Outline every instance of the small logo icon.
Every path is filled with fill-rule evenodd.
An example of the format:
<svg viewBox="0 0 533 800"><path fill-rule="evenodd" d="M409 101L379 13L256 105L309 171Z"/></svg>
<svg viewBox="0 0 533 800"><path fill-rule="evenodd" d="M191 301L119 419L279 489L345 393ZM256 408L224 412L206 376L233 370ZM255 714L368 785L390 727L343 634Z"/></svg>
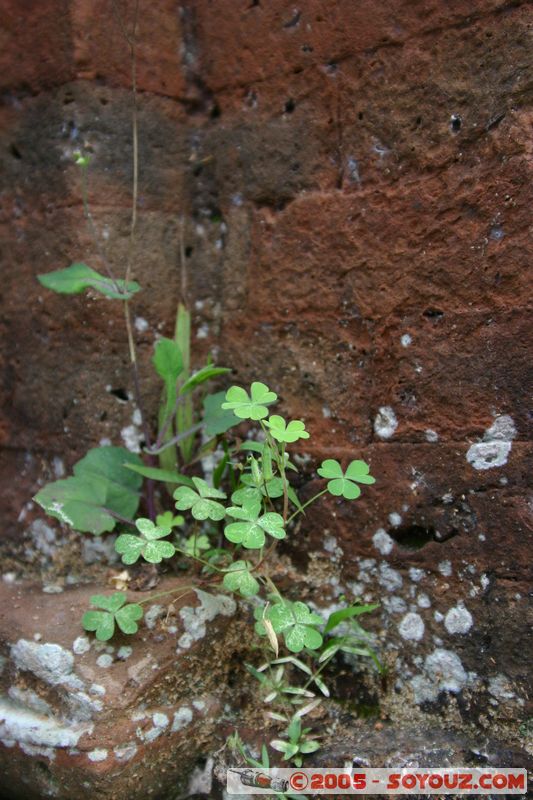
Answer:
<svg viewBox="0 0 533 800"><path fill-rule="evenodd" d="M285 792L289 787L289 783L286 779L274 777L259 771L251 769L231 769L230 771L239 775L240 780L243 785L265 789L270 789L277 792Z"/></svg>

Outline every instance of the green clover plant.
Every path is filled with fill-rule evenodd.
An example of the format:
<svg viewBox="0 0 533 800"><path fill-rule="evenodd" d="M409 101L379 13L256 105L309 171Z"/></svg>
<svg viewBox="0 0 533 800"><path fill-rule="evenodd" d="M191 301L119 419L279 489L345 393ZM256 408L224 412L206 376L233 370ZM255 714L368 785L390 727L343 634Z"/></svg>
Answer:
<svg viewBox="0 0 533 800"><path fill-rule="evenodd" d="M330 694L323 672L334 658L370 658L381 669L370 638L357 620L376 607L352 601L323 619L317 608L301 601L297 586L288 586L284 597L272 579L278 542L294 535L308 507L326 494L352 501L361 496L361 486L375 483L367 463L353 459L345 469L336 459L326 458L316 472L328 483L302 504L289 474L298 471L287 448L310 438L304 421L270 413L279 396L262 381L254 381L248 389L233 384L224 392L206 393L207 383L230 372L210 361L194 370L191 355L191 315L185 304L179 303L173 336L157 338L151 360L160 394L157 422L152 431L143 402L130 304L142 287L134 279L132 258L137 214L137 183L134 179L129 251L123 277L116 277L113 265L99 248L104 275L81 261L38 277L42 286L61 295L76 295L87 290L102 301L118 302L125 319L136 407L144 435L139 455L112 445L96 447L74 465L72 475L44 486L34 497L38 504L60 523L82 533L100 536L120 526L114 547L128 567L147 561L154 582L158 581L156 566L175 558L177 568L194 567L189 591L220 590L238 596L240 606L252 605L259 651L268 658L263 665L247 667L264 693L270 719L285 726L285 738L271 740L271 746L298 767L320 744L300 722ZM135 634L150 596L131 603L124 591L108 595L94 594L81 624L100 641L108 641L118 629L124 634ZM81 172L84 212L94 236L94 223L88 203L87 179L91 159L80 151L73 157ZM170 595L183 589L179 580L174 588L154 596ZM134 176L137 172L138 148L134 148ZM262 763L268 764L268 754L263 746ZM243 744L240 753L250 761Z"/></svg>
<svg viewBox="0 0 533 800"><path fill-rule="evenodd" d="M83 615L82 624L85 630L95 632L96 638L100 641L106 641L112 638L115 631L115 622L124 634L135 634L138 629L137 623L143 616L143 611L140 605L135 603L126 603L126 595L122 592L115 592L112 596L95 595L90 598L90 603L100 610L89 610Z"/></svg>

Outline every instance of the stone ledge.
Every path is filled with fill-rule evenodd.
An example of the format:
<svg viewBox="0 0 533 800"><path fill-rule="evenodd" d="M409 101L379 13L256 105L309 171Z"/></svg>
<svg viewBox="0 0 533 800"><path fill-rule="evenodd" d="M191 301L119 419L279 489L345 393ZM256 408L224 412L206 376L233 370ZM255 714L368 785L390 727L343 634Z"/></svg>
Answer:
<svg viewBox="0 0 533 800"><path fill-rule="evenodd" d="M198 758L212 742L216 721L223 705L229 659L220 655L221 650L235 652L243 645L238 626L226 624L237 608L233 599L223 594L209 595L198 588L171 604L172 595L147 605L145 620L136 637L119 636L103 644L81 630L80 619L97 587L76 588L57 595L44 594L39 586L25 584L0 586L0 644L3 666L0 682L0 762L10 798L31 800L48 796L73 800L89 795L116 800L155 797L180 787ZM162 592L180 584L185 588L184 581L165 579L157 589ZM129 600L144 600L146 595L130 595Z"/></svg>

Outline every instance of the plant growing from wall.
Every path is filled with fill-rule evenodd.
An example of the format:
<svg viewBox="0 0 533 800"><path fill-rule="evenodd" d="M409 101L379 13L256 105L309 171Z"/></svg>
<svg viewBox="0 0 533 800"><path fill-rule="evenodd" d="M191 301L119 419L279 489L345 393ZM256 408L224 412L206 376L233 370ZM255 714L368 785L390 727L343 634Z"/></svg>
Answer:
<svg viewBox="0 0 533 800"><path fill-rule="evenodd" d="M360 496L362 487L375 482L365 461L355 459L345 466L331 457L323 461L317 472L326 483L309 499L302 503L289 478L298 472L290 453L310 436L302 419L287 419L272 410L278 395L259 379L246 388L234 384L225 391L205 394L206 383L230 371L209 362L196 371L191 370L190 315L184 303L179 304L174 337L157 339L151 363L161 383L161 400L154 433L145 412L129 303L142 288L132 277L137 218L138 164L135 58L136 19L129 41L132 53L133 107L133 199L127 262L123 279L117 277L103 253L99 252L105 275L81 261L38 277L43 287L65 296L90 291L123 306L136 403L142 418L144 441L142 457L117 446L96 447L73 466L73 475L43 487L34 498L48 514L77 531L98 536L117 529L116 550L126 566L144 562L155 566L175 559L195 565L199 573L189 591L199 586L236 595L245 614L247 604L253 612L255 631L267 660L257 667L246 666L257 681L272 719L283 724L283 733L270 745L297 766L320 745L302 721L329 693L322 673L339 652L377 659L357 618L376 607L350 603L325 620L292 590L285 596L273 582L271 570L277 544L294 534L295 524L313 503L326 494L352 502ZM105 642L119 629L124 634L135 635L142 618L144 605L154 599L154 595L132 603L123 591L107 595L94 595L82 621L83 627ZM81 172L85 216L97 241L95 226L87 198L89 155L78 152L75 158ZM210 478L199 475L202 456L215 452L218 462Z"/></svg>

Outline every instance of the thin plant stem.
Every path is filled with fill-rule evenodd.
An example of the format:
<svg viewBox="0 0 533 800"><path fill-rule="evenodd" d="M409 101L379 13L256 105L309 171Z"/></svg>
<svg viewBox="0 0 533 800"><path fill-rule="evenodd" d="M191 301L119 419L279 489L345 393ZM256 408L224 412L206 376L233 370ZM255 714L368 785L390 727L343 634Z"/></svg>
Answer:
<svg viewBox="0 0 533 800"><path fill-rule="evenodd" d="M147 448L147 453L151 455L156 455L162 452L171 446L185 439L191 435L195 433L203 427L203 422L196 425L181 433L174 437L170 440L157 448L157 444L150 448Z"/></svg>
<svg viewBox="0 0 533 800"><path fill-rule="evenodd" d="M321 491L315 495L311 498L292 514L287 520L288 525L299 513L303 513L304 509L326 493L328 492L327 488Z"/></svg>

